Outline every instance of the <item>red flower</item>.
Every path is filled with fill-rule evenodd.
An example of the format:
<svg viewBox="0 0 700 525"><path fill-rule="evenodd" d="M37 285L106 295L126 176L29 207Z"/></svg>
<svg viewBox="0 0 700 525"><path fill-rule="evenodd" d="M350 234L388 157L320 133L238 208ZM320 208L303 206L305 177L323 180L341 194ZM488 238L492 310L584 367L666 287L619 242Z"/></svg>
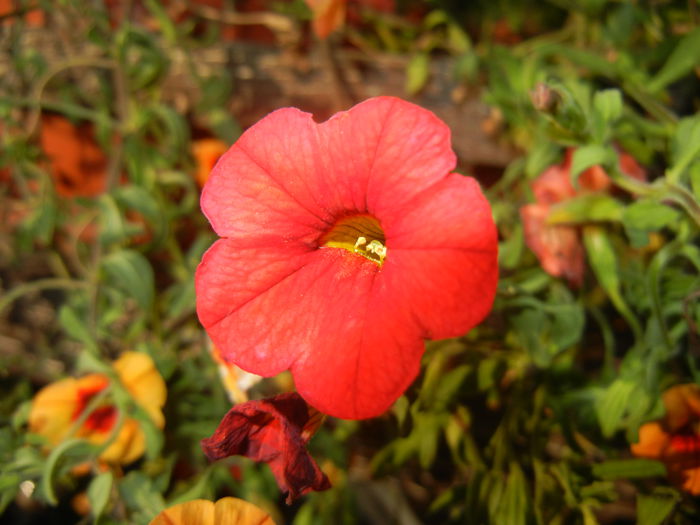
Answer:
<svg viewBox="0 0 700 525"><path fill-rule="evenodd" d="M210 460L220 459L233 455L242 455L251 459L268 463L281 490L288 492L287 503L312 490L325 490L331 487L329 480L318 467L306 449L306 444L321 422L321 414L308 406L297 393L286 393L268 399L247 402L234 406L224 417L213 435L201 441L203 450Z"/></svg>
<svg viewBox="0 0 700 525"><path fill-rule="evenodd" d="M551 206L573 198L578 194L609 191L613 183L600 166L594 166L582 172L578 179L579 190L575 189L571 181L571 164L574 150L569 149L563 163L549 167L530 184L537 202L521 207L520 213L523 223L525 242L538 258L544 270L552 276L565 278L574 286L581 286L585 270L584 253L578 230L575 226L548 223ZM620 169L628 175L641 180L645 179L645 172L632 157L625 153L621 153L619 159Z"/></svg>
<svg viewBox="0 0 700 525"><path fill-rule="evenodd" d="M290 107L275 111L246 131L216 165L202 193L202 209L220 238L204 256L196 275L198 317L225 359L252 373L269 377L290 368L300 395L322 412L341 418L365 418L382 414L417 376L425 339L460 336L482 320L491 308L497 281L497 236L489 205L475 180L452 172L455 166L448 127L427 110L396 98L381 97L368 100L317 125L308 114Z"/></svg>

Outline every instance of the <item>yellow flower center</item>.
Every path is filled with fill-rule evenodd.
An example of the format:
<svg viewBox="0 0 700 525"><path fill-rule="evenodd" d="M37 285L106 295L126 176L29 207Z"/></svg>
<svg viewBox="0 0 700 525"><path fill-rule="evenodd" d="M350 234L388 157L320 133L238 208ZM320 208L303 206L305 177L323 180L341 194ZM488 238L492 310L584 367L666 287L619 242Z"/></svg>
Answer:
<svg viewBox="0 0 700 525"><path fill-rule="evenodd" d="M340 219L321 239L321 245L334 248L341 248L364 257L381 266L387 255L387 249L384 233L379 223L374 217L367 215L355 215Z"/></svg>

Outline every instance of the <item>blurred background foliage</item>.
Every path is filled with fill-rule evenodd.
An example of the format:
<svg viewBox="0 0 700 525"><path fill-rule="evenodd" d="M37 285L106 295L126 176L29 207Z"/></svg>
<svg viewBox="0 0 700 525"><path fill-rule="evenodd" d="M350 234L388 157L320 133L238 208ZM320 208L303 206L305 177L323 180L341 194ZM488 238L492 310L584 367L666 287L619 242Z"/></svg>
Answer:
<svg viewBox="0 0 700 525"><path fill-rule="evenodd" d="M478 523L517 524L695 523L700 520L695 493L672 475L680 468L665 458L635 457L630 450L643 424L669 415L662 394L675 384L699 384L700 227L700 4L696 1L551 0L547 1L346 0L342 18L329 21L301 0L181 0L157 1L1 0L0 17L0 514L11 523L147 523L164 507L191 499L235 495L265 508L278 523ZM358 101L379 94L399 95L431 109L451 126L462 173L475 175L486 189L499 228L501 277L494 311L483 324L461 339L428 343L421 376L385 417L364 421L328 420L309 445L334 487L286 506L267 467L237 457L209 465L198 446L231 406L216 360L194 313L193 270L214 236L197 206L201 184L219 154L250 124L274 108L293 104L321 119ZM28 428L32 398L45 385L91 372L106 375L114 385L105 394L118 412L138 421L145 437L143 458L123 465L99 460L108 443L92 444L69 433L57 446ZM137 404L110 364L129 349L149 355L168 387L162 431ZM688 444L682 469L700 469L700 408L681 434ZM285 376L241 387L240 396L255 398L291 388ZM542 195L543 174L553 166L566 175ZM546 216L531 230L523 209L529 204ZM537 248L562 234L567 240L550 254Z"/></svg>

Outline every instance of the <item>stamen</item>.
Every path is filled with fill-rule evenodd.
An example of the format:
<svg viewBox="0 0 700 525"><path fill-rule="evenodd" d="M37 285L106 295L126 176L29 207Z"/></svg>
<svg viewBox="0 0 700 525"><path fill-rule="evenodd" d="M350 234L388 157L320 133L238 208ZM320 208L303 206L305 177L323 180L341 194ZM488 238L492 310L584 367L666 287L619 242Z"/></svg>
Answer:
<svg viewBox="0 0 700 525"><path fill-rule="evenodd" d="M387 255L384 233L379 223L375 218L368 215L347 216L337 222L330 231L326 233L320 241L323 246L335 248L341 248L366 258L381 266Z"/></svg>

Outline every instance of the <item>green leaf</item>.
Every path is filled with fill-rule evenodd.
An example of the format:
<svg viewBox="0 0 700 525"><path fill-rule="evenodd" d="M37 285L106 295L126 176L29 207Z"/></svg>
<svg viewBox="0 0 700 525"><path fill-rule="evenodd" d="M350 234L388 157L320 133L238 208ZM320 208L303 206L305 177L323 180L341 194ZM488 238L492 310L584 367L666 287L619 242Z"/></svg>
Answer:
<svg viewBox="0 0 700 525"><path fill-rule="evenodd" d="M163 433L155 424L146 410L139 405L135 405L135 408L133 412L134 417L138 420L140 427L144 434L145 438L146 457L149 459L154 459L158 457L163 447L164 441L164 437Z"/></svg>
<svg viewBox="0 0 700 525"><path fill-rule="evenodd" d="M572 182L576 187L576 182L581 173L591 167L597 165L602 165L607 164L615 160L615 152L609 147L596 144L591 144L575 150L572 160L571 172Z"/></svg>
<svg viewBox="0 0 700 525"><path fill-rule="evenodd" d="M15 499L21 480L20 476L16 473L12 472L9 472L0 474L0 516L9 504Z"/></svg>
<svg viewBox="0 0 700 525"><path fill-rule="evenodd" d="M102 194L98 200L98 205L100 212L100 232L99 236L102 243L107 245L113 243L119 242L125 239L128 235L123 216L113 196L109 194Z"/></svg>
<svg viewBox="0 0 700 525"><path fill-rule="evenodd" d="M619 268L616 254L608 235L600 227L588 226L584 228L584 243L590 264L599 282L618 311L623 315L630 325L637 341L641 340L642 330L638 321L626 303L621 293L619 275Z"/></svg>
<svg viewBox="0 0 700 525"><path fill-rule="evenodd" d="M696 200L700 201L700 162L695 162L690 165L689 169L689 173L690 185Z"/></svg>
<svg viewBox="0 0 700 525"><path fill-rule="evenodd" d="M495 512L492 516L492 523L499 523L513 525L525 525L528 521L528 496L525 478L519 465L515 462L511 462L510 469L501 494L498 504L495 508Z"/></svg>
<svg viewBox="0 0 700 525"><path fill-rule="evenodd" d="M627 410L629 404L632 400L632 394L636 388L636 383L618 377L607 389L605 389L602 393L595 407L602 434L606 437L611 437L618 428Z"/></svg>
<svg viewBox="0 0 700 525"><path fill-rule="evenodd" d="M133 185L127 185L116 188L113 192L114 197L120 204L132 208L140 213L154 223L162 219L163 213L158 203L151 193L141 186Z"/></svg>
<svg viewBox="0 0 700 525"><path fill-rule="evenodd" d="M96 347L96 343L87 325L87 321L85 318L81 318L73 307L68 304L63 304L59 310L59 321L67 334L71 337L81 342L90 347Z"/></svg>
<svg viewBox="0 0 700 525"><path fill-rule="evenodd" d="M646 87L650 92L657 92L673 82L690 73L700 62L700 26L683 36L661 69Z"/></svg>
<svg viewBox="0 0 700 525"><path fill-rule="evenodd" d="M606 89L595 93L593 101L594 109L602 118L604 122L611 123L617 120L622 115L622 99L621 92L617 89Z"/></svg>
<svg viewBox="0 0 700 525"><path fill-rule="evenodd" d="M697 161L700 155L700 116L695 116L682 119L679 123L672 144L672 155L673 163L666 173L667 180L672 183L679 183L690 165Z"/></svg>
<svg viewBox="0 0 700 525"><path fill-rule="evenodd" d="M608 195L602 194L585 194L565 201L559 204L553 206L547 220L549 224L565 223L578 223L598 221L620 221L623 215L624 207L620 201Z"/></svg>
<svg viewBox="0 0 700 525"><path fill-rule="evenodd" d="M141 253L131 250L122 250L111 254L104 258L102 262L103 269L109 282L119 289L134 298L144 312L148 312L152 306L154 294L154 279L153 270L148 260Z"/></svg>
<svg viewBox="0 0 700 525"><path fill-rule="evenodd" d="M663 524L673 511L678 502L682 499L678 492L671 488L656 488L653 493L648 495L642 494L637 494L637 507L638 525L659 525Z"/></svg>
<svg viewBox="0 0 700 525"><path fill-rule="evenodd" d="M103 514L109 501L113 483L113 475L111 471L106 471L94 478L90 483L87 490L87 494L90 505L93 518L97 521L99 517Z"/></svg>
<svg viewBox="0 0 700 525"><path fill-rule="evenodd" d="M635 459L609 460L592 466L592 473L599 478L606 480L644 478L663 476L667 474L665 465L659 461L648 459L639 458Z"/></svg>
<svg viewBox="0 0 700 525"><path fill-rule="evenodd" d="M429 76L429 55L426 53L418 53L411 58L407 66L406 75L407 75L405 88L407 93L412 95L418 93L425 85Z"/></svg>
<svg viewBox="0 0 700 525"><path fill-rule="evenodd" d="M42 481L41 485L44 497L52 505L58 505L58 499L54 487L56 479L60 473L61 468L70 457L75 455L87 458L94 448L90 443L83 439L72 439L61 442L57 447L52 450L47 459L42 472Z"/></svg>
<svg viewBox="0 0 700 525"><path fill-rule="evenodd" d="M50 198L43 198L40 202L35 204L34 208L21 225L21 243L31 246L37 241L43 244L49 244L55 228L58 214L56 205L54 199Z"/></svg>
<svg viewBox="0 0 700 525"><path fill-rule="evenodd" d="M165 508L165 503L162 496L155 488L151 479L146 476L143 472L137 470L131 472L124 477L119 484L119 492L126 506L134 512L138 512L146 518L146 524L154 517Z"/></svg>
<svg viewBox="0 0 700 525"><path fill-rule="evenodd" d="M635 202L625 208L622 218L623 223L626 228L647 231L657 231L676 222L679 217L678 211L665 204L660 203L649 199L644 199Z"/></svg>
<svg viewBox="0 0 700 525"><path fill-rule="evenodd" d="M466 54L471 48L471 41L467 33L458 25L454 23L448 23L447 30L447 41L451 49L457 54Z"/></svg>

